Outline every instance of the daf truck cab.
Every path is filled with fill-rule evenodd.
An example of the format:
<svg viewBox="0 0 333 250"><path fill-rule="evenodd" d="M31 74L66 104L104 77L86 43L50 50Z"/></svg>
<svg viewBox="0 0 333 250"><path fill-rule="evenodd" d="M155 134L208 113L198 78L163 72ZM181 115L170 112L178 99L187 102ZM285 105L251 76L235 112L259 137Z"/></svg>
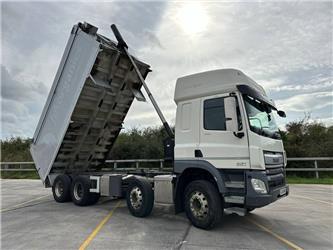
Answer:
<svg viewBox="0 0 333 250"><path fill-rule="evenodd" d="M204 229L211 229L220 222L224 212L244 215L256 208L260 208L288 195L289 191L285 174L286 156L275 119L276 115L284 117L285 113L279 110L267 96L263 88L239 70L233 69L223 69L199 73L179 78L176 83L174 99L177 105L175 129L175 134L168 124L147 85L145 79L150 71L150 66L129 54L127 45L115 25L110 26L117 39L117 43L97 33L97 27L86 23L79 23L73 27L61 62L35 132L30 150L38 173L45 187L51 187L55 201L60 202L72 201L75 205L82 206L92 205L98 201L101 195L116 198L126 198L127 207L132 215L142 218L150 215L154 205L168 205L174 207L175 214L184 211L194 226ZM136 169L126 172L107 167L105 161L111 157L110 152L122 128L123 122L134 99L145 102L145 97L141 91L143 87L162 122L168 135L164 142L165 160L172 166L172 170L167 171Z"/></svg>
<svg viewBox="0 0 333 250"><path fill-rule="evenodd" d="M285 181L285 175L286 157L281 138L274 116L278 115L285 116L284 111L278 111L273 102L269 100L263 88L258 84L239 70L233 69L220 69L222 70L209 71L179 78L176 84L174 99L177 105L175 132L174 173L176 174L177 184L175 197L178 210L189 206L188 213L206 214L209 209L205 209L207 199L203 190L191 191L187 190L193 181L197 180L196 184L213 185L221 197L223 207L232 212L245 213L273 202L279 198L287 195L289 191ZM188 196L188 201L182 204L184 191Z"/></svg>

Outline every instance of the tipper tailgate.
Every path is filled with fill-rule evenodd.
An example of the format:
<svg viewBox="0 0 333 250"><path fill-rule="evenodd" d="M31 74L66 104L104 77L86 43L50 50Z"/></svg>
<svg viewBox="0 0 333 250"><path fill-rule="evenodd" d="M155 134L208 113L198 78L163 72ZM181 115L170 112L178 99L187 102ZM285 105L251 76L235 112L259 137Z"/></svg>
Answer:
<svg viewBox="0 0 333 250"><path fill-rule="evenodd" d="M73 27L72 31L50 92L37 127L30 150L40 177L45 184L50 173L61 172L69 173L74 172L95 171L106 159L121 129L125 117L135 97L141 100L145 100L140 90L141 84L127 56L118 48L114 42L96 33L97 28L88 24L79 24ZM150 70L148 65L140 61L135 60L142 75L146 77Z"/></svg>

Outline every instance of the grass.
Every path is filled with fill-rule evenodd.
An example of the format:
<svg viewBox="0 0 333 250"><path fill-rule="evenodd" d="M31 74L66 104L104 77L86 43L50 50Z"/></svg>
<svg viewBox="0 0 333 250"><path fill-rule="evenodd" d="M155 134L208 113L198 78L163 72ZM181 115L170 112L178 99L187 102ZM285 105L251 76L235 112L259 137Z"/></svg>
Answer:
<svg viewBox="0 0 333 250"><path fill-rule="evenodd" d="M328 184L333 185L333 177L325 177L317 179L315 178L309 178L303 177L289 176L291 177L287 177L287 180L288 184Z"/></svg>
<svg viewBox="0 0 333 250"><path fill-rule="evenodd" d="M1 171L1 178L4 179L39 179L39 177L36 171L23 171L11 172Z"/></svg>

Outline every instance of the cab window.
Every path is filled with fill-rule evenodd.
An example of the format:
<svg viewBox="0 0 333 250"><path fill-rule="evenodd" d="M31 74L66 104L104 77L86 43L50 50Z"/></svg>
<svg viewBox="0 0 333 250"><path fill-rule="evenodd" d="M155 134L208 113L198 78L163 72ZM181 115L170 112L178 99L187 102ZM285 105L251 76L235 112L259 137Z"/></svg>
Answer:
<svg viewBox="0 0 333 250"><path fill-rule="evenodd" d="M209 130L226 130L225 114L224 103L224 98L212 98L214 99L209 99L204 101L204 129Z"/></svg>

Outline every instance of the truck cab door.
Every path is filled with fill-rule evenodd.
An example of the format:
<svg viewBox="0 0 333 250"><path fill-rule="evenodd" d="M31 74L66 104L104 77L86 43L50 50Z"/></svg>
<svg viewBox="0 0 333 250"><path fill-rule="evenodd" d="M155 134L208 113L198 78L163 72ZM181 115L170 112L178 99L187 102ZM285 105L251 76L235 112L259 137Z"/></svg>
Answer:
<svg viewBox="0 0 333 250"><path fill-rule="evenodd" d="M196 158L207 161L217 168L230 169L243 169L250 168L250 162L248 146L248 138L244 126L245 122L243 112L238 103L239 98L236 96L231 96L229 94L223 94L205 97L201 99L199 132L199 144L197 149L194 153ZM231 121L231 117L227 117L231 110L226 110L231 101L226 98L234 98L233 104L236 105L237 114L236 116L238 121ZM229 124L235 122L238 124L240 131L231 131ZM241 136L237 136L237 132L241 132Z"/></svg>

